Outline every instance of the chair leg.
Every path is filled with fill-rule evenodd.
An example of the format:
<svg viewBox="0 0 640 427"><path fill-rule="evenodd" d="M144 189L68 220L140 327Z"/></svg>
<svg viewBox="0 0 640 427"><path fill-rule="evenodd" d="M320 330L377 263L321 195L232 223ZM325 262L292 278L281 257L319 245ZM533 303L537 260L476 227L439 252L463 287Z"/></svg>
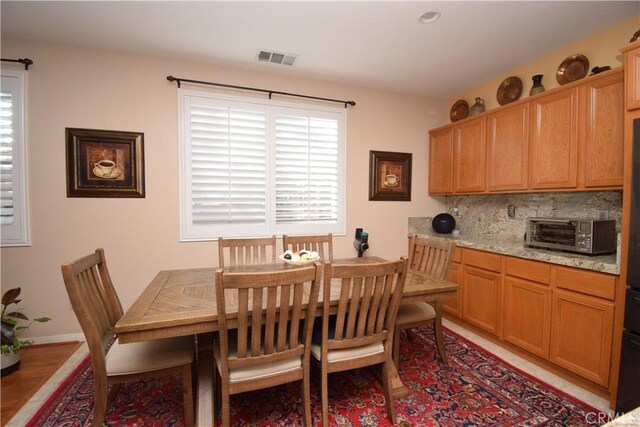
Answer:
<svg viewBox="0 0 640 427"><path fill-rule="evenodd" d="M221 385L221 400L222 422L222 427L230 427L230 400L229 387L227 383L223 382Z"/></svg>
<svg viewBox="0 0 640 427"><path fill-rule="evenodd" d="M192 382L192 364L184 365L182 374L183 378L183 382L184 418L185 426L194 426L194 404Z"/></svg>
<svg viewBox="0 0 640 427"><path fill-rule="evenodd" d="M392 349L393 356L393 360L397 370L398 368L399 370L399 359L400 337L401 329L397 324L394 331L393 346L393 351Z"/></svg>
<svg viewBox="0 0 640 427"><path fill-rule="evenodd" d="M383 363L382 370L382 377L385 396L385 401L387 413L387 416L391 423L395 425L397 422L396 412L395 412L391 380L391 370L389 365L392 360L388 360Z"/></svg>
<svg viewBox="0 0 640 427"><path fill-rule="evenodd" d="M311 409L310 386L310 376L308 371L303 372L303 378L300 383L304 424L307 427L312 427L313 424L312 419Z"/></svg>
<svg viewBox="0 0 640 427"><path fill-rule="evenodd" d="M107 400L108 402L112 402L115 400L120 389L121 383L116 383L112 384L111 388L108 394Z"/></svg>
<svg viewBox="0 0 640 427"><path fill-rule="evenodd" d="M448 362L444 345L444 342L442 330L442 303L440 300L435 307L436 312L436 316L434 320L434 327L435 339L440 357L444 364L447 364Z"/></svg>
<svg viewBox="0 0 640 427"><path fill-rule="evenodd" d="M93 427L101 427L103 426L106 413L108 397L107 389L107 385L106 378L102 381L96 378L95 387L95 402L93 414Z"/></svg>
<svg viewBox="0 0 640 427"><path fill-rule="evenodd" d="M322 365L321 391L322 411L322 427L329 427L328 406L328 376L326 362L323 362Z"/></svg>
<svg viewBox="0 0 640 427"><path fill-rule="evenodd" d="M414 334L411 329L406 329L405 331L409 340L413 340L415 338L414 335Z"/></svg>

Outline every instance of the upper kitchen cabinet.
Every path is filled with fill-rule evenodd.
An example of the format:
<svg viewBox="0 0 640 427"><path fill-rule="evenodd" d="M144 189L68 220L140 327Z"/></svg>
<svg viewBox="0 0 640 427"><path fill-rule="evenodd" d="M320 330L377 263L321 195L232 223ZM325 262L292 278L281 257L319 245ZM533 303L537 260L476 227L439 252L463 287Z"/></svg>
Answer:
<svg viewBox="0 0 640 427"><path fill-rule="evenodd" d="M466 122L454 127L454 165L453 169L454 179L454 192L459 193L473 193L485 191L485 158L486 154L485 131L485 118L480 118Z"/></svg>
<svg viewBox="0 0 640 427"><path fill-rule="evenodd" d="M578 131L578 119L577 115L578 99L578 90L574 88L538 97L530 102L531 126L531 189L535 190L548 189L571 189L577 187Z"/></svg>
<svg viewBox="0 0 640 427"><path fill-rule="evenodd" d="M624 50L625 54L625 72L628 73L627 83L627 87L625 91L627 99L626 102L626 106L627 110L635 110L640 108L640 47L632 47L637 45L637 43L630 45L632 49L628 51Z"/></svg>
<svg viewBox="0 0 640 427"><path fill-rule="evenodd" d="M529 104L522 104L514 107L503 109L487 116L487 144L488 192L515 190L526 190L528 182L528 142Z"/></svg>
<svg viewBox="0 0 640 427"><path fill-rule="evenodd" d="M429 183L428 181L429 194L435 195L452 193L453 188L452 181L453 151L453 128L449 127L441 130L432 132L430 136L429 157Z"/></svg>
<svg viewBox="0 0 640 427"><path fill-rule="evenodd" d="M623 177L623 70L619 68L598 74L498 108L484 114L430 131L429 194L471 194L478 193L567 191L621 189ZM640 82L640 56L633 72L638 73ZM637 92L640 109L640 88Z"/></svg>
<svg viewBox="0 0 640 427"><path fill-rule="evenodd" d="M624 104L624 83L623 74L619 73L589 82L579 88L580 112L580 151L584 152L584 167L582 175L585 187L622 187L623 182Z"/></svg>

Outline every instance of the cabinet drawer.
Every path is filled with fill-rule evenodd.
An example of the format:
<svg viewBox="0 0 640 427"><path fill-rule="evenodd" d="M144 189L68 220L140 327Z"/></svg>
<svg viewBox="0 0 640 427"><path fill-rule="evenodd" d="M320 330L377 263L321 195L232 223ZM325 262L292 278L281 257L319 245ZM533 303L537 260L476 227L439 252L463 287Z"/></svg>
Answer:
<svg viewBox="0 0 640 427"><path fill-rule="evenodd" d="M615 300L615 288L616 280L615 276L599 273L560 267L555 267L555 283L556 287L565 289L611 300Z"/></svg>
<svg viewBox="0 0 640 427"><path fill-rule="evenodd" d="M550 268L549 264L517 258L506 257L506 274L512 276L522 278L536 282L547 284L550 284Z"/></svg>
<svg viewBox="0 0 640 427"><path fill-rule="evenodd" d="M475 250L471 250L465 249L462 255L463 262L465 265L472 266L482 269L497 272L501 272L501 256L496 254L489 253Z"/></svg>

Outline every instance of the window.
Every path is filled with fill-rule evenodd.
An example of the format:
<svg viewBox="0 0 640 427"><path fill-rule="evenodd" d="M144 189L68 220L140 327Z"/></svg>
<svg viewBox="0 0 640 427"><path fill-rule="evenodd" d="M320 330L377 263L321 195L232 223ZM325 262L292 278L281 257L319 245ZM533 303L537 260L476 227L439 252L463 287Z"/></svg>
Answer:
<svg viewBox="0 0 640 427"><path fill-rule="evenodd" d="M29 246L28 219L26 189L26 157L25 134L25 70L2 70L0 97L0 208L1 242L2 246Z"/></svg>
<svg viewBox="0 0 640 427"><path fill-rule="evenodd" d="M343 234L345 230L344 178L346 109L294 105L264 100L247 101L247 98L229 97L207 93L179 90L180 146L181 240L205 240L220 237L243 237L290 234Z"/></svg>

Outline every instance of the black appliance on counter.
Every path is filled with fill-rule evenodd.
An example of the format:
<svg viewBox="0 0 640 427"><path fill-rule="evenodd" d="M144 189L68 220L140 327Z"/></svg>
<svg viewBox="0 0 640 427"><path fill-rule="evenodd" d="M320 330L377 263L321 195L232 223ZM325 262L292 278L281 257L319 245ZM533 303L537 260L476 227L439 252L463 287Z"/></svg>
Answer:
<svg viewBox="0 0 640 427"><path fill-rule="evenodd" d="M624 328L623 336L616 407L616 413L627 412L640 406L640 119L635 119L633 123L632 168L631 205L627 270L627 283L630 287L626 294Z"/></svg>

